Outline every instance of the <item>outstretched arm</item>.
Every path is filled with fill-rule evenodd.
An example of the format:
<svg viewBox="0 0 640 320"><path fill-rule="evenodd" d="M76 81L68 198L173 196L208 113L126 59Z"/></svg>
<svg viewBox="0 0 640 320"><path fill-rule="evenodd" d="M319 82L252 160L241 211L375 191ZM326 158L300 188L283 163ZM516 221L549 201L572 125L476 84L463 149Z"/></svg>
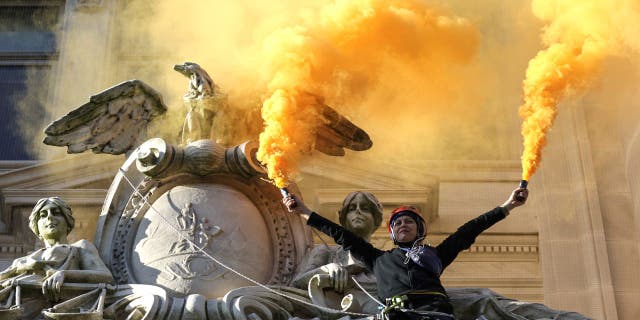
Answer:
<svg viewBox="0 0 640 320"><path fill-rule="evenodd" d="M457 257L458 253L469 248L472 245L479 234L507 216L511 210L524 204L528 197L528 190L523 188L517 188L511 194L507 200L500 206L476 218L469 221L462 226L454 233L445 239L441 244L436 247L437 251L442 263L443 269L447 266Z"/></svg>
<svg viewBox="0 0 640 320"><path fill-rule="evenodd" d="M348 250L355 258L361 261L372 271L374 260L384 252L374 247L368 242L337 224L313 212L300 200L295 195L291 195L283 199L283 202L287 207L289 211L297 213L306 220L308 225L324 233L333 238L336 243L342 246L344 250Z"/></svg>

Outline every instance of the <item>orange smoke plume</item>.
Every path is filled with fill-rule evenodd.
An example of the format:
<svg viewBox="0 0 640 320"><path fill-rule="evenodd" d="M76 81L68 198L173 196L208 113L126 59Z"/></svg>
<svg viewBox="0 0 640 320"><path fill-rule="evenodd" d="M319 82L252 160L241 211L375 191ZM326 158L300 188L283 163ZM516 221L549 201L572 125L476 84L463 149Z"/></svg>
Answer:
<svg viewBox="0 0 640 320"><path fill-rule="evenodd" d="M278 89L263 103L262 116L267 125L265 129L260 135L260 144L257 156L262 163L266 164L269 178L273 180L277 187L281 188L286 187L289 176L292 172L292 168L296 168L300 155L311 152L312 145L308 141L313 141L315 126L311 125L318 119L318 113L313 101L309 100L315 98L295 90Z"/></svg>
<svg viewBox="0 0 640 320"><path fill-rule="evenodd" d="M430 7L420 0L400 1L378 0L337 0L314 12L308 12L304 18L304 23L274 32L264 42L262 58L264 67L262 71L266 79L270 96L263 104L262 113L266 128L260 136L260 146L257 157L266 166L270 178L280 187L286 186L289 179L294 176L302 156L311 152L314 147L314 134L321 121L316 105L316 97L320 97L330 104L337 102L354 101L364 96L376 83L381 74L386 59L391 59L404 66L427 69L429 60L436 58L447 63L466 62L475 51L478 41L477 33L467 20L447 14L441 10Z"/></svg>
<svg viewBox="0 0 640 320"><path fill-rule="evenodd" d="M534 13L537 17L547 22L543 40L548 47L536 55L529 63L523 85L524 103L518 111L523 120L521 131L524 141L524 149L522 157L523 180L529 180L540 164L542 149L546 143L546 136L556 116L558 104L566 97L584 92L596 75L606 57L613 54L620 54L625 44L624 37L629 23L637 25L637 21L632 23L629 17L624 18L620 14L629 14L629 10L637 12L638 6L626 1L616 2L593 0L572 0L541 1L535 0L532 5Z"/></svg>

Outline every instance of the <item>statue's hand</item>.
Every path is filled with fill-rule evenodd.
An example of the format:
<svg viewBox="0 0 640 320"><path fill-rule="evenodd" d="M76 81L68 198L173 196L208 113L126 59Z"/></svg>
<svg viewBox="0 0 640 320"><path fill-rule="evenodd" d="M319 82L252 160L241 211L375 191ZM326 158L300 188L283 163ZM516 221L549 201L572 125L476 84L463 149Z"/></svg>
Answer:
<svg viewBox="0 0 640 320"><path fill-rule="evenodd" d="M321 268L326 271L329 275L335 291L340 293L344 292L349 278L349 274L348 269L336 263L329 263Z"/></svg>
<svg viewBox="0 0 640 320"><path fill-rule="evenodd" d="M3 280L12 277L16 274L16 268L12 266L10 266L10 267L0 273L0 280Z"/></svg>
<svg viewBox="0 0 640 320"><path fill-rule="evenodd" d="M4 288L11 287L14 285L16 276L20 275L21 274L17 272L17 268L13 266L12 266L1 272L0 273L0 281L2 281L0 284L0 288Z"/></svg>
<svg viewBox="0 0 640 320"><path fill-rule="evenodd" d="M13 286L14 282L15 279L9 279L0 283L0 288L4 288L11 287Z"/></svg>
<svg viewBox="0 0 640 320"><path fill-rule="evenodd" d="M65 279L65 275L64 271L57 271L52 275L45 279L42 285L42 292L45 297L50 301L54 302L59 301L60 297L61 289Z"/></svg>

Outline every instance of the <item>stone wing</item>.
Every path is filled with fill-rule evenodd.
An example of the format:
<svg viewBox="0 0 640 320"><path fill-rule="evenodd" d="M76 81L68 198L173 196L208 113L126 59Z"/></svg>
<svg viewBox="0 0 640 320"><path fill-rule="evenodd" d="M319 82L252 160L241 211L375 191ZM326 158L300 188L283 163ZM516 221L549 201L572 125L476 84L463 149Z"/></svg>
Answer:
<svg viewBox="0 0 640 320"><path fill-rule="evenodd" d="M349 120L327 105L320 103L320 109L323 120L322 124L316 132L316 138L315 149L328 155L335 156L341 156L345 155L344 147L356 151L363 151L368 149L372 146L372 142L368 134Z"/></svg>
<svg viewBox="0 0 640 320"><path fill-rule="evenodd" d="M131 80L121 83L92 96L88 102L50 124L45 130L46 137L43 142L48 145L59 146L67 146L67 153L80 153L90 149L97 153L122 154L134 148L146 139L145 134L148 123L154 118L166 112L167 108L163 102L160 94L152 88L139 80Z"/></svg>

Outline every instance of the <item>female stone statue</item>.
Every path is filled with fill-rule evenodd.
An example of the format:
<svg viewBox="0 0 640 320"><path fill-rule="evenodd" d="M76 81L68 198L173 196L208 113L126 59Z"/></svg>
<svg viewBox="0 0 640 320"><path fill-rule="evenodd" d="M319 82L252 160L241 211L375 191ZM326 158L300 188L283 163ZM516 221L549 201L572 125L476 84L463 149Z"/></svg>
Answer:
<svg viewBox="0 0 640 320"><path fill-rule="evenodd" d="M321 245L314 248L310 253L300 269L301 271L293 280L293 286L303 289L307 289L309 281L314 275L328 275L333 289L337 294L334 299L338 298L351 293L359 306L357 311L374 314L378 311L376 302L371 299L355 285L351 279L352 275L359 284L372 295L376 296L376 279L372 272L368 271L363 263L354 258L348 250L344 250L341 246L329 246ZM382 222L382 206L376 197L371 192L357 191L348 194L345 198L339 211L340 224L346 229L369 241L372 235Z"/></svg>
<svg viewBox="0 0 640 320"><path fill-rule="evenodd" d="M67 237L74 227L74 220L71 209L63 200L57 197L39 199L29 217L29 227L44 243L45 247L35 251L27 256L19 258L13 261L12 265L0 273L0 287L4 288L22 283L41 283L41 292L35 292L25 291L22 303L26 312L37 311L36 315L51 303L58 301L62 298L62 287L65 282L78 283L115 283L112 275L101 259L95 246L87 240L80 240L69 245Z"/></svg>

